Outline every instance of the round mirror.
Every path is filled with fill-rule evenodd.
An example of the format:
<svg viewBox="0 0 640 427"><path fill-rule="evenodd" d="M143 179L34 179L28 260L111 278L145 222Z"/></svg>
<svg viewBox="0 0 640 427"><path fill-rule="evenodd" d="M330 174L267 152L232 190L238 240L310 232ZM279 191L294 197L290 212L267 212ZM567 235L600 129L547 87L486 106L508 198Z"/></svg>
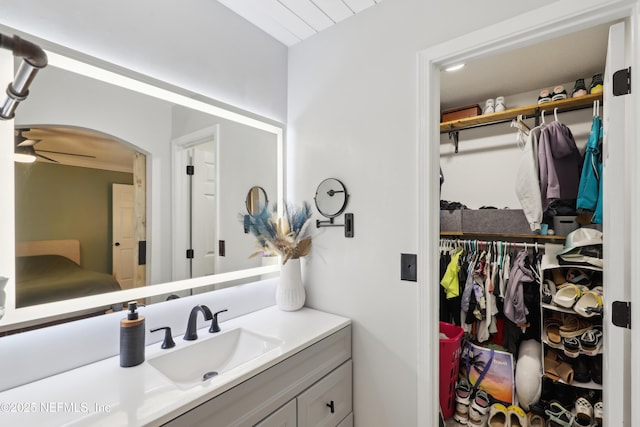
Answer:
<svg viewBox="0 0 640 427"><path fill-rule="evenodd" d="M255 215L261 213L265 208L268 202L266 191L262 187L254 186L249 191L247 194L245 204L246 202L246 209L250 215Z"/></svg>
<svg viewBox="0 0 640 427"><path fill-rule="evenodd" d="M318 187L314 198L317 209L322 215L328 218L332 218L338 216L345 210L348 199L348 194L346 189L342 182L334 178L329 178L321 182Z"/></svg>

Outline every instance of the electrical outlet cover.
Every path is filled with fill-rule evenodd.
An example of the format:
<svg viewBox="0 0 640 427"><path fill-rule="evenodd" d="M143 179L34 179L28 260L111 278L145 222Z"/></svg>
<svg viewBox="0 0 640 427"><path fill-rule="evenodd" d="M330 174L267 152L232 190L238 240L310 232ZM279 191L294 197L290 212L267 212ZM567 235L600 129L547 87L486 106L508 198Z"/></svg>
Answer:
<svg viewBox="0 0 640 427"><path fill-rule="evenodd" d="M417 281L417 254L401 254L401 280L412 281Z"/></svg>

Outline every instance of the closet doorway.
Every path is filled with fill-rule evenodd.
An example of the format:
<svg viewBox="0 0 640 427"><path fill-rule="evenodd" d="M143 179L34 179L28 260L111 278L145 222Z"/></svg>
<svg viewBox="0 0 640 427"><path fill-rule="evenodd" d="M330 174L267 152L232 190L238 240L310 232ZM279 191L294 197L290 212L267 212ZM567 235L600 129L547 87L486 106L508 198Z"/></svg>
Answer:
<svg viewBox="0 0 640 427"><path fill-rule="evenodd" d="M492 28L441 45L422 53L421 81L424 85L421 90L420 117L428 117L420 134L420 206L422 210L420 217L420 262L427 276L421 280L426 284L439 283L438 271L439 211L434 209L440 197L437 178L441 149L433 143L439 133L440 89L440 69L457 62L479 60L506 53L515 45L524 46L550 39L550 35L573 33L609 22L613 22L623 16L632 14L632 9L603 7L592 13L588 26L583 22L579 25L572 21L579 11L567 11L560 21L565 24L553 26L545 22L544 17L550 10L540 9L538 19L529 20L528 25L515 32L500 31L500 27ZM621 124L607 125L610 138L617 128L619 133L615 152L605 152L605 182L610 182L605 190L606 199L604 232L605 236L606 282L620 284L607 289L606 308L615 300L630 300L629 278L637 273L632 265L622 257L616 261L610 260L611 248L606 241L626 242L622 247L630 247L629 230L624 227L630 220L624 209L613 210L612 206L625 206L625 199L629 196L624 183L630 168L625 169L625 155L638 155L637 151L629 149L630 143L638 138L624 124L624 115L637 108L637 102L631 96L615 101L605 96L604 112L612 112L616 103L624 105L613 120L623 119ZM606 342L604 382L606 411L605 416L606 425L629 425L633 409L630 403L632 380L636 376L629 366L631 352L630 331L610 325L610 317L605 317L609 334ZM419 355L422 369L418 395L421 401L429 400L431 404L421 408L418 418L420 425L435 425L435 415L438 411L438 403L429 392L425 379L438 377L438 361L429 350L438 337L437 306L439 288L425 285L420 288L419 314L421 339L427 340L420 346ZM619 69L637 62L637 58L624 56L625 31L618 31L623 40L608 44L609 57L618 57ZM465 136L461 133L459 137L459 149L482 154L482 147L465 145ZM627 32L637 31L637 21L626 19ZM549 85L567 84L567 82L551 80L537 91ZM496 168L497 164L485 163L484 169ZM635 52L634 46L628 46L626 53ZM514 19L515 26L528 24ZM473 179L478 179L477 174L466 173ZM612 267L612 263L618 262L619 271ZM495 93L505 96L509 102L508 93ZM446 168L442 167L445 173L445 187L447 183ZM615 191L610 187L616 184L620 185ZM513 179L502 178L513 185ZM500 33L496 44L495 32ZM626 207L635 201L627 201ZM475 46L472 52L468 46ZM617 52L612 52L611 44ZM520 74L517 79L525 79ZM574 87L566 87L568 92ZM484 100L477 99L476 104ZM502 200L495 203L502 205Z"/></svg>

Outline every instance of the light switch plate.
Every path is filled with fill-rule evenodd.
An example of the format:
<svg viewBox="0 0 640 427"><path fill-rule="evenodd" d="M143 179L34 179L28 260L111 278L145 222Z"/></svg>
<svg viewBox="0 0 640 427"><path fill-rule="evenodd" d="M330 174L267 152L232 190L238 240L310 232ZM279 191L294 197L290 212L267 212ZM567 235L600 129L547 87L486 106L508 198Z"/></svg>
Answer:
<svg viewBox="0 0 640 427"><path fill-rule="evenodd" d="M417 254L401 254L401 280L410 281L417 281Z"/></svg>

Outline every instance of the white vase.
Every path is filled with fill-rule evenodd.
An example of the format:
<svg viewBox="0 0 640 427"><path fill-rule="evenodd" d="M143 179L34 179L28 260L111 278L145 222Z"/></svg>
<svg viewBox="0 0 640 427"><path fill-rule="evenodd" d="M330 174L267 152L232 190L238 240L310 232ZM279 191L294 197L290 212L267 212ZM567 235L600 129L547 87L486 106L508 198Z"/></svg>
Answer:
<svg viewBox="0 0 640 427"><path fill-rule="evenodd" d="M300 262L299 258L295 259L289 259L281 268L279 281L276 290L276 304L279 309L285 311L296 311L303 307L306 297L305 290L302 281Z"/></svg>

